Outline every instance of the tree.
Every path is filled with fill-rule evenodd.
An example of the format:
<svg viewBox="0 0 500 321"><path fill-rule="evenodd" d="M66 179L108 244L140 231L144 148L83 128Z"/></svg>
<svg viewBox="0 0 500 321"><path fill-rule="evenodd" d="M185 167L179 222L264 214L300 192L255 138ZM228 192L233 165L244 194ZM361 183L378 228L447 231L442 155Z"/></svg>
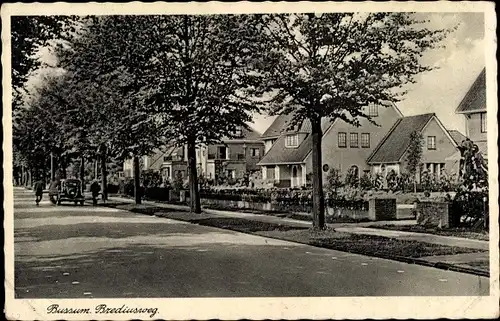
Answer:
<svg viewBox="0 0 500 321"><path fill-rule="evenodd" d="M82 31L79 36L71 40L68 46L59 46L58 54L60 66L72 73L74 86L79 87L80 93L85 95L86 101L92 102L84 108L91 113L90 117L91 123L81 127L87 132L95 155L101 159L103 195L107 197L106 166L106 160L110 157L123 161L130 158L134 159L134 175L135 197L136 203L141 203L139 172L139 158L150 153L164 141L164 137L158 127L159 122L142 108L143 101L140 97L141 84L140 73L129 73L128 70L136 70L136 63L132 52L123 48L128 39L127 29L120 28L134 22L132 16L121 16L119 17L90 17L86 26L82 27Z"/></svg>
<svg viewBox="0 0 500 321"><path fill-rule="evenodd" d="M25 83L31 72L41 66L42 63L36 54L40 48L50 45L51 41L56 40L65 40L71 37L72 33L75 32L75 27L82 18L75 16L64 16L49 15L45 16L11 16L11 70L13 93L14 98L13 103L13 110L15 110L22 104L21 95Z"/></svg>
<svg viewBox="0 0 500 321"><path fill-rule="evenodd" d="M224 139L236 137L239 128L248 126L253 112L258 111L256 105L239 95L240 89L247 86L244 80L256 50L257 41L252 41L260 36L257 30L253 28L253 17L245 15L202 15L192 16L134 16L135 22L126 25L129 40L136 44L123 48L130 53L137 66L130 66L129 72L141 75L143 96L148 112L159 116L164 124L176 124L167 129L168 135L176 146L187 145L190 191L191 211L198 214L201 210L196 163L196 147L202 144L218 143Z"/></svg>
<svg viewBox="0 0 500 321"><path fill-rule="evenodd" d="M471 219L474 227L478 227L478 224L482 224L485 229L489 223L488 215L489 209L488 204L489 190L487 161L484 158L477 145L473 143L470 139L467 139L460 144L459 148L461 155L459 177L460 184L457 189L457 192L454 199L454 205L458 207L457 212L466 217L466 221Z"/></svg>
<svg viewBox="0 0 500 321"><path fill-rule="evenodd" d="M414 192L416 192L417 172L421 165L421 161L423 150L423 135L417 131L413 131L410 136L410 140L406 156L406 171L412 176L414 187Z"/></svg>
<svg viewBox="0 0 500 321"><path fill-rule="evenodd" d="M370 104L380 104L386 101L398 101L406 92L400 88L405 84L415 82L416 76L434 68L422 64L420 58L425 51L437 46L450 30L428 30L423 25L424 21L417 20L411 13L390 13L379 12L373 13L278 14L262 16L262 25L261 58L256 64L261 71L250 75L253 79L252 93L268 103L268 110L271 115L292 114L291 127L308 120L311 124L313 181L313 220L315 228L324 228L324 200L322 186L321 160L322 120L326 118L332 121L338 119L358 127L360 118L365 118L373 122L365 107Z"/></svg>
<svg viewBox="0 0 500 321"><path fill-rule="evenodd" d="M329 190L334 195L332 196L337 197L337 189L343 186L342 178L340 173L338 169L332 167L329 171L326 178L327 180L327 186Z"/></svg>

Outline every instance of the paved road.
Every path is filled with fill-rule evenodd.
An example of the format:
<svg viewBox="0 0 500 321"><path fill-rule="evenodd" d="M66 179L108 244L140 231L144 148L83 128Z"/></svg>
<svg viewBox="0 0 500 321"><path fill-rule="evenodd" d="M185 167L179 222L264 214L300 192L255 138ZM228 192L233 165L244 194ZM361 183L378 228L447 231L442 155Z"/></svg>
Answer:
<svg viewBox="0 0 500 321"><path fill-rule="evenodd" d="M207 227L112 209L89 206L55 206L44 200L37 208L32 192L16 189L14 217L15 231L15 292L17 298L52 298L171 297L292 296L396 296L419 295L488 295L490 279L476 276L324 249Z"/></svg>

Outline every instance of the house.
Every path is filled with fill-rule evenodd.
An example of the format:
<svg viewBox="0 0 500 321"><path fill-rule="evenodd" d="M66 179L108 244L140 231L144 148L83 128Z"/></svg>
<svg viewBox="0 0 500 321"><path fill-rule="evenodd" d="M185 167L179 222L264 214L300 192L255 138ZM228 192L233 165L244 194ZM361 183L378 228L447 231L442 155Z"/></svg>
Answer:
<svg viewBox="0 0 500 321"><path fill-rule="evenodd" d="M456 110L456 113L464 115L466 122L466 131L465 135L477 145L486 160L487 158L487 122L486 87L486 76L485 69L483 69L473 83Z"/></svg>
<svg viewBox="0 0 500 321"><path fill-rule="evenodd" d="M403 116L394 103L384 101L383 105L371 104L365 107L365 112L377 123L374 124L367 119L360 119L360 127L355 127L340 119L333 121L322 119L322 160L325 168L336 168L344 175L351 168L357 170L358 174L362 171L369 171L370 167L365 161L393 125ZM312 141L310 121L306 120L299 126L289 130L291 115L279 115L261 137L264 142L266 154L257 165L261 166L263 180L273 182L276 187L297 187L306 185L308 174L312 172ZM328 171L323 171L323 180L327 178Z"/></svg>
<svg viewBox="0 0 500 321"><path fill-rule="evenodd" d="M398 120L370 156L368 157L367 162L372 168L372 173L380 173L385 176L389 171L393 170L398 174L404 171L407 163L407 152L411 141L410 137L413 132L419 132L424 138L421 162L424 165L422 169L439 177L444 169L450 174L458 172L458 163L453 160L446 161L446 158L452 155L458 151L456 140L459 140L461 134L457 131L453 131L453 135L448 131L434 113L428 113L419 115L404 117ZM419 179L420 173L417 173L417 180Z"/></svg>
<svg viewBox="0 0 500 321"><path fill-rule="evenodd" d="M160 172L164 180L171 180L179 175L184 178L187 178L187 159L186 152L184 147L165 146L156 150L150 155L140 157L140 171L148 170L152 170ZM129 178L134 178L133 165L133 159L129 159L125 161L123 166L124 170L124 177Z"/></svg>
<svg viewBox="0 0 500 321"><path fill-rule="evenodd" d="M221 176L233 179L240 179L249 174L259 170L257 164L264 153L264 144L260 138L260 134L251 128L240 128L236 133L236 137L232 138L224 138L220 144L211 144L207 146L202 156L204 167L203 174L208 179L216 179Z"/></svg>
<svg viewBox="0 0 500 321"><path fill-rule="evenodd" d="M257 164L264 152L264 145L260 138L259 133L252 129L241 128L237 132L235 138L224 138L220 144L201 145L196 148L196 155L198 175L202 175L209 179L215 179L218 177L225 177L235 179L242 179L246 174L259 170ZM178 177L184 179L188 179L188 170L187 147L170 146L166 146L157 150L150 155L142 157L141 161L142 165L140 169L158 171L161 173L163 180L171 181ZM125 177L133 177L133 164L131 160L127 160L124 164Z"/></svg>

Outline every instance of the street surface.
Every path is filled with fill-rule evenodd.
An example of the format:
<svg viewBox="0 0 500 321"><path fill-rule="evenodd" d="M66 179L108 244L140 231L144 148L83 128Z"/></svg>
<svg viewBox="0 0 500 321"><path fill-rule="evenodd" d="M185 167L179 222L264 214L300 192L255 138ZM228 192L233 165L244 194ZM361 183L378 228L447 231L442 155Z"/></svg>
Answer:
<svg viewBox="0 0 500 321"><path fill-rule="evenodd" d="M346 296L489 295L489 278L335 251L170 220L102 207L65 205L59 206L51 205L46 194L40 206L36 207L33 192L15 188L14 226L15 238L15 298L94 298L181 297L304 296Z"/></svg>

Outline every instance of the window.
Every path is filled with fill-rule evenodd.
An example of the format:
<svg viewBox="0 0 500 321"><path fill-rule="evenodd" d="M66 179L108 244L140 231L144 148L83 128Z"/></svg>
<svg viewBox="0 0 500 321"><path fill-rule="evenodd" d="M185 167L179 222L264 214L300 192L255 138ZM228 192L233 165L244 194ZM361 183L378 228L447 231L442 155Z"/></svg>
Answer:
<svg viewBox="0 0 500 321"><path fill-rule="evenodd" d="M358 134L359 133L350 133L350 147L353 148L357 148L359 147Z"/></svg>
<svg viewBox="0 0 500 321"><path fill-rule="evenodd" d="M219 159L227 159L227 150L225 146L221 146L220 148L219 146Z"/></svg>
<svg viewBox="0 0 500 321"><path fill-rule="evenodd" d="M377 117L378 115L378 105L374 104L375 103L370 103L368 106L368 116L373 117Z"/></svg>
<svg viewBox="0 0 500 321"><path fill-rule="evenodd" d="M292 135L290 135L286 136L286 147L297 147L298 145L298 135L296 134Z"/></svg>
<svg viewBox="0 0 500 321"><path fill-rule="evenodd" d="M227 176L232 179L235 179L235 170L227 170Z"/></svg>
<svg viewBox="0 0 500 321"><path fill-rule="evenodd" d="M239 127L236 129L235 136L238 137L242 137L242 129L243 128Z"/></svg>
<svg viewBox="0 0 500 321"><path fill-rule="evenodd" d="M170 167L166 167L164 170L164 177L168 179L171 177L170 172Z"/></svg>
<svg viewBox="0 0 500 321"><path fill-rule="evenodd" d="M347 137L345 132L339 132L338 135L338 147L341 148L346 148L347 146Z"/></svg>
<svg viewBox="0 0 500 321"><path fill-rule="evenodd" d="M481 128L481 133L486 133L487 131L487 124L486 113L482 113L480 114Z"/></svg>
<svg viewBox="0 0 500 321"><path fill-rule="evenodd" d="M369 148L370 146L370 133L362 133L361 136L361 147L364 148Z"/></svg>
<svg viewBox="0 0 500 321"><path fill-rule="evenodd" d="M430 150L435 150L436 148L436 137L434 136L428 136L427 141L427 148Z"/></svg>
<svg viewBox="0 0 500 321"><path fill-rule="evenodd" d="M258 148L252 148L251 151L251 156L254 157L259 157L260 155L260 149Z"/></svg>

